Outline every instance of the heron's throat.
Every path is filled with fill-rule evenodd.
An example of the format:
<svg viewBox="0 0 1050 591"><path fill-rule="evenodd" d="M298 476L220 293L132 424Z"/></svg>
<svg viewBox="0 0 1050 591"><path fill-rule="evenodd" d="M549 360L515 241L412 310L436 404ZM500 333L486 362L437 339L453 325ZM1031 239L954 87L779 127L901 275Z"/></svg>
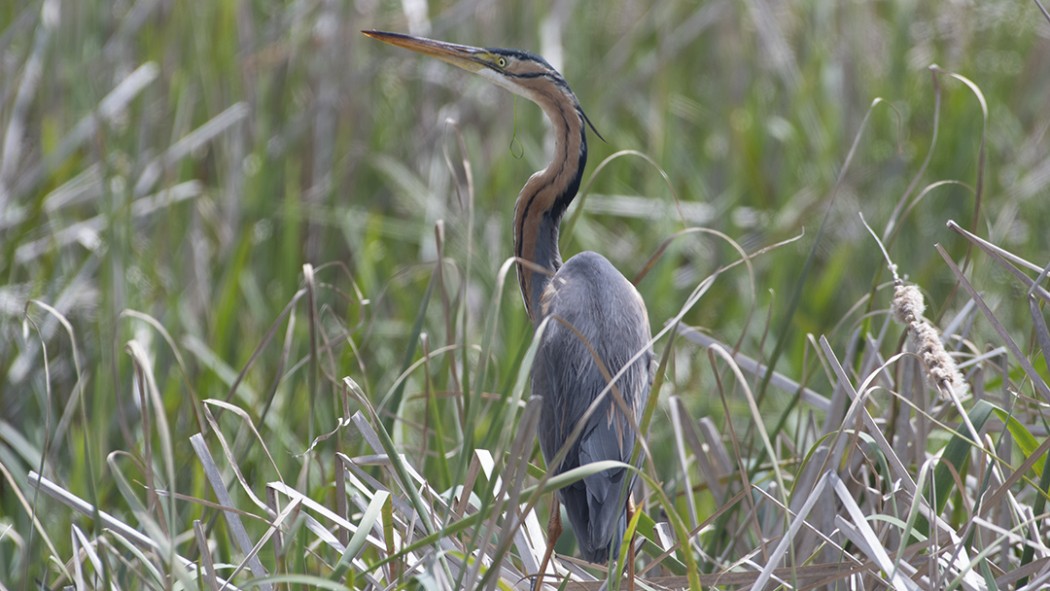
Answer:
<svg viewBox="0 0 1050 591"><path fill-rule="evenodd" d="M521 191L516 202L514 220L515 254L519 258L532 264L526 265L519 262L517 269L519 284L529 317L536 324L543 319L541 300L545 289L562 262L558 245L559 225L563 214L576 195L586 162L587 150L583 113L574 99L571 104L538 101L552 122L555 135L554 157L547 168L532 175Z"/></svg>

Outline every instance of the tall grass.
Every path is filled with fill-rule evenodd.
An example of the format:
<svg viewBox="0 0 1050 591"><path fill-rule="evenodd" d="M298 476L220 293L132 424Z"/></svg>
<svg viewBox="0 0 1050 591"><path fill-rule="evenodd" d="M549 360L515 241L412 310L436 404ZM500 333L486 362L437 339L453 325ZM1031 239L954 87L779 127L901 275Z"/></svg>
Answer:
<svg viewBox="0 0 1050 591"><path fill-rule="evenodd" d="M559 65L602 135L563 234L563 251L598 250L636 282L649 307L661 367L652 397L640 489L638 587L1040 589L1050 585L1047 276L1050 169L1048 130L1050 24L1035 2L915 3L623 2L612 11L585 4L438 3L422 13L374 2L128 2L39 0L0 7L0 588L117 588L527 588L542 556L550 492L603 466L548 479L533 439L539 410L528 396L533 337L516 292L510 255L509 207L528 174L544 165L548 140L539 110L465 75L366 40L359 29L405 30L459 42L533 49ZM570 532L560 543L549 585L596 589L619 568L581 564ZM930 375L933 337L961 372L966 388ZM920 292L926 308L894 321L894 292L903 285Z"/></svg>

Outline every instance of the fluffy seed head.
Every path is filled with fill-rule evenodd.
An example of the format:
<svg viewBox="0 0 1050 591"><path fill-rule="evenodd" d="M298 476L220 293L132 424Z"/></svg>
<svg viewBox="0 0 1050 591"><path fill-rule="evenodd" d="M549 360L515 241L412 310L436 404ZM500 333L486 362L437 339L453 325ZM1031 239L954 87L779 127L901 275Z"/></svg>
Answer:
<svg viewBox="0 0 1050 591"><path fill-rule="evenodd" d="M924 299L918 287L914 285L907 285L900 281L897 281L895 286L893 304L893 311L898 320L907 327L921 320L925 309Z"/></svg>
<svg viewBox="0 0 1050 591"><path fill-rule="evenodd" d="M947 398L952 394L963 395L967 388L965 381L954 360L944 348L938 330L923 317L925 306L923 297L917 286L904 284L899 280L895 286L895 293L892 306L895 317L906 326L912 343L925 371L926 379L929 385L940 392L942 398Z"/></svg>

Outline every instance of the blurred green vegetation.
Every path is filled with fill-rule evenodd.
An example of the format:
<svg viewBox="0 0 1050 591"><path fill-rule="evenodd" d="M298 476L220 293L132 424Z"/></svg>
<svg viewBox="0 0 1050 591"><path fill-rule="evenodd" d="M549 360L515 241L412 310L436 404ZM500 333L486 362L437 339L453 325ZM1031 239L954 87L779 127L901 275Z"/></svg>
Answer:
<svg viewBox="0 0 1050 591"><path fill-rule="evenodd" d="M230 398L273 435L278 469L324 491L324 472L297 457L348 408L340 378L351 375L389 423L400 413L400 443L439 489L462 477L424 451L433 436L420 435L426 390L444 395L438 415L447 452L455 448L455 397L462 386L481 408L474 428L479 447L498 439L503 414L492 409L512 389L531 334L512 278L504 281L498 310L492 304L501 266L511 254L510 209L527 176L546 164L546 126L539 109L473 77L362 37L360 28L412 31L455 42L532 49L558 65L606 142L592 138L585 210L563 240L563 253L598 250L632 278L665 239L690 226L718 229L749 252L805 232L799 241L754 259L754 284L742 266L722 276L684 321L760 360L785 343L777 368L791 376L826 380L807 353L807 333L848 344L865 310L887 307L888 291L855 308L889 274L857 212L881 232L899 201L945 179L903 217L888 249L903 273L925 290L933 319L959 308L954 279L932 245L940 243L959 261L968 245L944 226L951 218L991 241L1040 263L1050 251L1048 128L1050 26L1031 2L731 2L524 3L430 2L425 15L405 15L390 1L205 2L46 0L0 5L0 120L5 140L0 177L0 461L11 475L0 484L0 527L15 526L0 544L0 580L44 577L46 555L12 486L27 492L26 471L38 470L102 507L123 506L106 458L141 472L143 405L125 343L134 338L149 350L172 433L180 491L207 498L188 440L201 426L201 400ZM655 331L676 314L699 281L739 256L731 245L703 233L678 236L640 285ZM696 415L724 419L704 354L679 343L666 393L680 394ZM298 300L291 328L281 312L305 285L304 265L313 265L317 323ZM932 64L976 82L989 108L986 128L975 93L941 73L939 121ZM422 356L417 320L430 348L454 347L399 382L403 369ZM996 309L1017 341L1027 341L1028 311ZM649 435L661 466L672 472L670 434L657 428ZM256 448L240 440L244 462L262 480L272 469ZM68 513L41 515L58 544L69 544ZM974 283L995 285L1005 280L991 265L973 263ZM816 255L796 310L788 305L810 250ZM598 163L622 149L647 154L668 176L636 156L619 157L590 179ZM157 330L124 311L148 314L171 335L185 367ZM778 393L765 399L763 413L779 418L791 397ZM135 71L145 80L138 93L114 93ZM71 336L51 314L29 300L45 301L70 321ZM979 210L975 197L982 140L986 151ZM482 384L469 371L483 356L491 364ZM439 266L434 225L441 219L445 238ZM730 418L744 426L750 418L737 401ZM35 85L25 82L34 58L40 69Z"/></svg>

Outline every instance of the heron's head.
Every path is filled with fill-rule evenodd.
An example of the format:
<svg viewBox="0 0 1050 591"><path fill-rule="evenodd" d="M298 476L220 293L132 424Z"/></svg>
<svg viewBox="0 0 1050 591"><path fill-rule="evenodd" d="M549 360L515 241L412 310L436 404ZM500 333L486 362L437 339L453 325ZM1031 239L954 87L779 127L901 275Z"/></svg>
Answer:
<svg viewBox="0 0 1050 591"><path fill-rule="evenodd" d="M559 72L540 56L519 50L496 48L481 48L445 42L397 33L367 30L362 32L369 37L439 59L453 65L476 74L516 94L541 104L545 94L550 99L552 90L558 91L561 99L576 102L576 98Z"/></svg>

